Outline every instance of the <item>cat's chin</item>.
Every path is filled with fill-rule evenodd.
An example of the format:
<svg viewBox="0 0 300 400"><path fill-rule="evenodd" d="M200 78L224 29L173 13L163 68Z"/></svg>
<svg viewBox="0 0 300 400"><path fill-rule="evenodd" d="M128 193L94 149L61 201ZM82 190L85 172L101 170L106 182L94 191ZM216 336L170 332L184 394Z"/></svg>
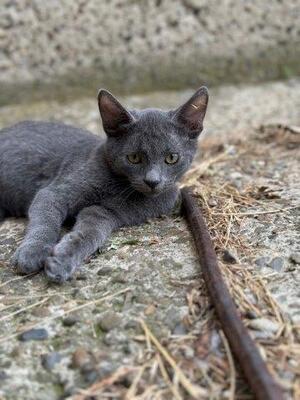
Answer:
<svg viewBox="0 0 300 400"><path fill-rule="evenodd" d="M162 189L161 191L149 192L141 192L147 197L156 197L165 192Z"/></svg>
<svg viewBox="0 0 300 400"><path fill-rule="evenodd" d="M142 194L146 197L153 198L163 194L171 190L169 189L171 188L161 188L163 189L155 190L150 190L136 189L136 191Z"/></svg>

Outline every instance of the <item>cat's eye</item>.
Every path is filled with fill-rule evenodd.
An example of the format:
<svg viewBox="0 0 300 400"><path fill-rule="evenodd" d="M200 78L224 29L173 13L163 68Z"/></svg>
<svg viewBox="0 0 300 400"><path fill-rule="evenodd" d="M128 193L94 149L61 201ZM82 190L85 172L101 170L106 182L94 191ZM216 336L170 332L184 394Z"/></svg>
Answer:
<svg viewBox="0 0 300 400"><path fill-rule="evenodd" d="M179 157L178 153L169 153L165 158L165 162L168 164L173 164L177 163L178 159L179 161Z"/></svg>
<svg viewBox="0 0 300 400"><path fill-rule="evenodd" d="M138 153L134 153L127 155L127 158L130 163L134 164L138 164L142 162L142 158L140 154Z"/></svg>

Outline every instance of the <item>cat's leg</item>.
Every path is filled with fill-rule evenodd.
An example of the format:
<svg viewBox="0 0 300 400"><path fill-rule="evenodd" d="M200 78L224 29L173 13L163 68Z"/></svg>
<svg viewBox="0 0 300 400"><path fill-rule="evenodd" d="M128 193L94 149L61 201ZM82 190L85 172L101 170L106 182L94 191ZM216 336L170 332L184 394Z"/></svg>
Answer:
<svg viewBox="0 0 300 400"><path fill-rule="evenodd" d="M46 188L39 191L36 195L28 211L29 221L25 237L15 254L12 261L21 273L28 274L40 270L43 266L46 259L51 252L58 239L62 225L66 217L67 210L65 203L54 190Z"/></svg>
<svg viewBox="0 0 300 400"><path fill-rule="evenodd" d="M93 253L102 246L113 230L117 228L118 224L116 219L111 213L101 206L92 206L84 209L79 213L74 227L72 231L64 236L60 242L54 247L53 254L46 261L45 272L49 278L53 281L61 283L69 279L77 268Z"/></svg>

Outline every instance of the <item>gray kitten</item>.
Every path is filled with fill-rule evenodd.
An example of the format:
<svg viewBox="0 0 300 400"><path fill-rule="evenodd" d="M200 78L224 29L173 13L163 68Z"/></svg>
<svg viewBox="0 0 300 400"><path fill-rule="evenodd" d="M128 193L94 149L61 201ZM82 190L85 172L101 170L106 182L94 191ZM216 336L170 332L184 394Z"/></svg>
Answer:
<svg viewBox="0 0 300 400"><path fill-rule="evenodd" d="M107 135L106 140L81 129L59 123L41 122L22 122L0 132L0 220L7 216L29 216L29 222L25 238L13 257L13 263L21 273L28 274L44 268L47 275L52 281L63 282L70 278L76 269L94 252L102 246L113 230L123 226L141 224L149 218L170 213L178 196L176 181L188 170L197 149L197 138L203 128L203 123L208 101L208 90L203 86L184 104L176 110L166 111L151 109L127 111L106 89L99 92L98 101L104 129ZM70 218L76 219L73 229L59 240L63 223Z"/></svg>

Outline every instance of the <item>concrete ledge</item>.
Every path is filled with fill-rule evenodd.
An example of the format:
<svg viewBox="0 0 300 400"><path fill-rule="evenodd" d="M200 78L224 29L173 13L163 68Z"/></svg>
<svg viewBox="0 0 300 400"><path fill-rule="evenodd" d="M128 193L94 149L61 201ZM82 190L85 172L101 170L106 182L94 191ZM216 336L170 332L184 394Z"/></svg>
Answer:
<svg viewBox="0 0 300 400"><path fill-rule="evenodd" d="M135 91L141 92L156 89L177 89L186 86L196 86L203 82L210 85L228 82L255 81L284 78L300 74L300 33L297 20L300 10L300 4L297 0L265 2L257 0L249 1L185 0L181 1L163 0L113 0L109 2L58 0L43 2L25 0L21 1L5 1L0 10L0 104L20 102L30 97L38 98L46 94L53 97L67 96L80 93L91 94L101 85L124 92Z"/></svg>

